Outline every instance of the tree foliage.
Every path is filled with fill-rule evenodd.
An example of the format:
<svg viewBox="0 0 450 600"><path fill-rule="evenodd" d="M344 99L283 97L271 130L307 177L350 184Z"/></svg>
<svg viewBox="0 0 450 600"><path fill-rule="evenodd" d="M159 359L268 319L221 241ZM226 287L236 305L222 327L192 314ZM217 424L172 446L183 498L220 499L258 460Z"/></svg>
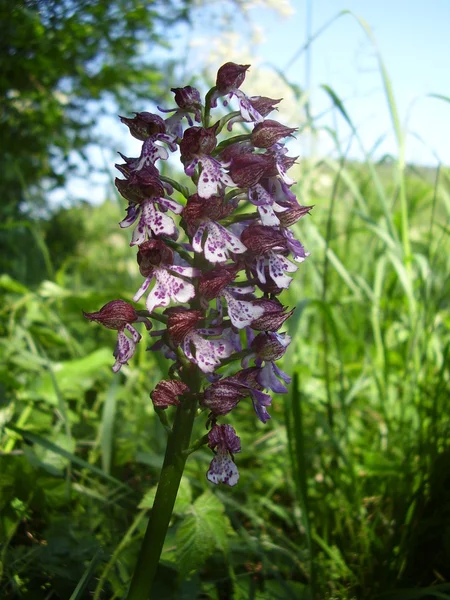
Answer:
<svg viewBox="0 0 450 600"><path fill-rule="evenodd" d="M81 152L92 139L92 126L102 105L91 101L108 98L121 106L131 103L137 97L155 97L159 94L161 78L161 58L157 59L154 51L168 44L171 28L181 20L187 20L191 0L170 0L162 2L142 2L138 0L115 0L103 3L96 0L26 0L22 2L2 0L0 4L0 135L4 145L3 155L4 167L0 185L3 215L15 215L20 203L35 201L42 196L42 191L63 183L73 167L73 151Z"/></svg>

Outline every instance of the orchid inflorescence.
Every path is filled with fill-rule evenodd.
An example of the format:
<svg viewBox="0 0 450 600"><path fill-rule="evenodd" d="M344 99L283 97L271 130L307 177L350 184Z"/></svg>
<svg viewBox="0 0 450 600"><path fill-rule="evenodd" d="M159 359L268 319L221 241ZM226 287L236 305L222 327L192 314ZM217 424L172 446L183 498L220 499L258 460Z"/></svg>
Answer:
<svg viewBox="0 0 450 600"><path fill-rule="evenodd" d="M128 201L127 216L119 225L123 228L135 225L130 246L138 246L137 261L144 281L132 299L137 302L148 292L145 311L139 311L123 300L113 300L96 313L85 313L85 317L119 332L113 369L116 373L131 359L141 336L132 324L143 321L148 331L152 328L152 319L164 324L164 328L149 334L160 339L149 349L161 351L175 362L170 370L171 378L158 383L150 395L157 410L180 404L190 394L189 375L194 368L203 373L203 383L197 396L200 406L209 410L207 443L215 453L206 476L211 482L235 485L240 477L232 455L240 451L240 440L231 424L217 424L218 417L228 414L242 399L251 398L258 419L264 423L269 419L270 392L283 393L290 378L275 363L286 351L291 337L278 331L293 313L276 298L292 281L290 274L299 268L288 257L300 264L308 254L289 228L313 208L300 205L290 188L295 183L286 173L296 160L288 155L282 141L296 131L266 117L280 101L260 96L248 97L240 89L249 66L228 62L218 70L216 85L207 93L204 105L198 91L194 87L173 88L177 108L159 111L173 114L167 118L147 112L136 113L134 118L120 117L132 136L143 142L139 158L121 156L124 162L116 166L125 178L116 180L117 189ZM178 148L185 171L195 185L195 193L175 181L161 175L156 166L158 160L164 161ZM210 111L216 107L218 97L226 97L225 107L234 96L240 109L227 114L210 126ZM254 125L252 132L218 141L218 135L226 128L230 132L238 121ZM219 372L223 367L240 361L240 370L225 377ZM183 236L168 212L179 215ZM174 189L186 200L184 205L173 199ZM156 309L173 303L189 306L172 306L157 314ZM183 131L184 119L190 125Z"/></svg>

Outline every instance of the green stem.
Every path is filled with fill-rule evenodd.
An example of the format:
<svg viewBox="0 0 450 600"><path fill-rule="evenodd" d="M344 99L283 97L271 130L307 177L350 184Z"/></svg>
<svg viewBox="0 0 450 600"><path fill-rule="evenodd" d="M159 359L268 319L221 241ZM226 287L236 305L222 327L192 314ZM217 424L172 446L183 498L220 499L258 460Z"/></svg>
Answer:
<svg viewBox="0 0 450 600"><path fill-rule="evenodd" d="M205 107L203 117L203 125L206 129L207 128L209 127L210 116L211 104L211 100L213 93L217 90L216 86L215 86L210 89L206 95L205 100Z"/></svg>
<svg viewBox="0 0 450 600"><path fill-rule="evenodd" d="M160 557L187 457L186 451L189 447L192 430L197 408L197 395L200 389L201 377L198 367L191 365L186 371L183 380L189 386L191 394L185 396L177 409L174 421L172 433L169 437L159 483L149 521L128 595L127 600L148 600L151 596L152 585L155 577Z"/></svg>

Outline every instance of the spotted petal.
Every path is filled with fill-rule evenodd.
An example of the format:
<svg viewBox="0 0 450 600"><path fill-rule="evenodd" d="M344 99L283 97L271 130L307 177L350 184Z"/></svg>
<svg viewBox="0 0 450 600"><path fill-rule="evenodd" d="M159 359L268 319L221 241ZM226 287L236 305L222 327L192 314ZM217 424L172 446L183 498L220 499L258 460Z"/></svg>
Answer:
<svg viewBox="0 0 450 600"><path fill-rule="evenodd" d="M208 232L204 247L205 256L211 263L224 262L229 258L229 252L238 253L244 253L247 249L245 245L240 241L238 237L219 224L212 221L207 222L207 230Z"/></svg>
<svg viewBox="0 0 450 600"><path fill-rule="evenodd" d="M254 304L250 301L239 300L233 297L231 293L225 290L223 294L227 302L228 311L228 315L233 325L238 329L242 329L248 326L256 319L262 316L264 309Z"/></svg>
<svg viewBox="0 0 450 600"><path fill-rule="evenodd" d="M218 195L220 187L231 186L235 185L231 178L223 169L223 165L217 160L211 157L205 156L199 159L202 166L202 171L199 178L197 189L198 195L202 198L208 199L215 195Z"/></svg>
<svg viewBox="0 0 450 600"><path fill-rule="evenodd" d="M188 359L192 362L198 365L201 370L205 373L213 373L216 367L220 365L220 360L231 355L233 349L230 343L226 340L204 340L197 332L192 332L185 337L183 344L183 350ZM195 357L191 352L191 343L195 348Z"/></svg>
<svg viewBox="0 0 450 600"><path fill-rule="evenodd" d="M172 275L164 268L155 268L154 272L156 279L156 283L149 295L147 299L146 305L149 312L153 311L155 307L162 306L168 306L171 300L175 300L179 303L183 303L187 302L195 296L195 289L193 285L179 278Z"/></svg>
<svg viewBox="0 0 450 600"><path fill-rule="evenodd" d="M142 213L139 222L134 231L130 245L132 246L142 244L153 233L155 237L163 235L170 237L176 235L176 228L172 218L157 210L153 200L147 200L142 203Z"/></svg>
<svg viewBox="0 0 450 600"><path fill-rule="evenodd" d="M217 484L221 482L227 485L232 486L236 485L239 479L239 473L236 465L232 459L228 454L219 451L212 460L208 471L207 472L207 479L212 483Z"/></svg>
<svg viewBox="0 0 450 600"><path fill-rule="evenodd" d="M136 344L141 337L139 333L131 327L133 336L133 339L128 338L125 334L123 329L118 331L118 337L116 346L113 354L116 361L112 368L112 369L116 374L121 369L122 365L127 364L134 354L136 349Z"/></svg>
<svg viewBox="0 0 450 600"><path fill-rule="evenodd" d="M271 251L269 258L269 272L272 279L279 288L287 289L292 281L292 277L285 275L284 271L291 272L295 272L298 268L298 267L282 256Z"/></svg>

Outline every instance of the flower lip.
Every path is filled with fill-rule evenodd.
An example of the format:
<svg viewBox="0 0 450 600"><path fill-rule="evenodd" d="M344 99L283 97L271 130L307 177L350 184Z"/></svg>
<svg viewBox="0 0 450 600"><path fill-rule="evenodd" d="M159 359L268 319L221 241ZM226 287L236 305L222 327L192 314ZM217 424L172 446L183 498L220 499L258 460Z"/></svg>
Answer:
<svg viewBox="0 0 450 600"><path fill-rule="evenodd" d="M109 302L98 311L91 313L83 312L84 317L90 321L95 321L109 329L118 330L123 329L126 324L132 323L138 320L139 316L135 309L128 303L120 299Z"/></svg>
<svg viewBox="0 0 450 600"><path fill-rule="evenodd" d="M162 240L148 240L140 245L137 256L137 260L141 274L145 277L149 277L154 268L163 265L169 265L173 264L173 252Z"/></svg>

